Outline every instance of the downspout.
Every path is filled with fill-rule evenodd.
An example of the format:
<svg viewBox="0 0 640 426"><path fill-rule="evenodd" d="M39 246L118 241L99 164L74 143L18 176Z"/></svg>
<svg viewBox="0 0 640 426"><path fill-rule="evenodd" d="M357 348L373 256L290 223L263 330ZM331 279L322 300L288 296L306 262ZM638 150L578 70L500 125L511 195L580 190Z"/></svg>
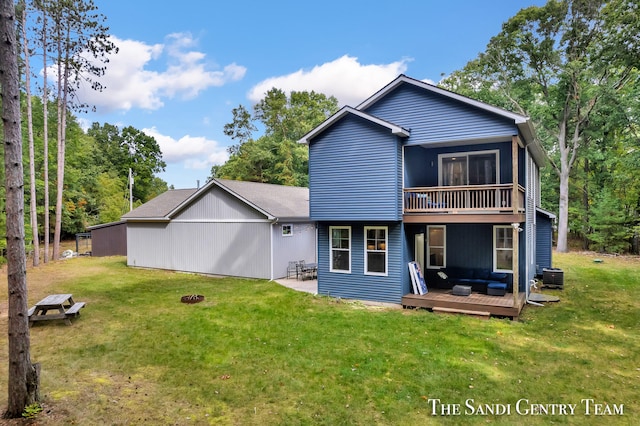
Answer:
<svg viewBox="0 0 640 426"><path fill-rule="evenodd" d="M278 222L278 218L274 218L271 223L270 232L270 281L274 281L274 232L275 226Z"/></svg>

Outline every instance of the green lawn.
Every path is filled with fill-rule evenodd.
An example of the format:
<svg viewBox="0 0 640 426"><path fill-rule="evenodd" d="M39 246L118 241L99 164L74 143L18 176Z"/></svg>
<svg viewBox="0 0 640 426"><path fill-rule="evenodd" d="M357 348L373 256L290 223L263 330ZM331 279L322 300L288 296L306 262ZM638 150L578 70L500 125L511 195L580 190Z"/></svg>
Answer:
<svg viewBox="0 0 640 426"><path fill-rule="evenodd" d="M640 414L640 263L639 259L606 257L603 263L593 263L594 256L586 254L554 255L554 266L564 269L565 290L544 290L561 298L561 302L543 307L527 306L519 321L433 314L424 310L381 309L296 292L269 281L210 277L126 268L124 258L77 258L29 270L30 303L50 293L67 292L88 304L70 328L64 322L37 324L31 329L32 359L42 365L42 392L45 399L45 413L39 417L40 424L289 424L364 425L483 424L489 421L499 424L637 424ZM7 349L6 339L7 317L0 319L0 389L6 389ZM574 415L532 415L542 403L548 410L574 409ZM191 305L180 303L181 295L204 294L206 301ZM433 416L434 398L444 404L435 406L437 413L460 411L460 415ZM0 301L7 302L5 276ZM0 395L0 406L7 407L5 390ZM482 415L492 410L505 415Z"/></svg>

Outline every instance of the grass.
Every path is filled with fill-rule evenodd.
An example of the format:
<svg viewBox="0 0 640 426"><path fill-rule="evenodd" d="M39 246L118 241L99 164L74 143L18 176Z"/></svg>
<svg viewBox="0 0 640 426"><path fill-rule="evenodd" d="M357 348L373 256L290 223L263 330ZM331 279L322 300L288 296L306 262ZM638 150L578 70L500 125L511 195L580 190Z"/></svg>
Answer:
<svg viewBox="0 0 640 426"><path fill-rule="evenodd" d="M64 322L37 324L31 328L31 358L42 365L42 388L46 410L37 418L38 424L356 424L477 424L482 423L517 424L635 424L640 416L640 265L639 259L606 257L604 263L594 263L591 254L556 254L553 265L564 269L565 289L544 291L561 297L561 302L543 307L527 306L519 321L438 315L422 310L382 309L300 293L267 281L211 277L127 268L123 258L76 258L28 270L31 303L50 293L71 292L76 300L88 303L70 328ZM516 414L517 401L525 398L532 404L577 404L574 416ZM0 317L0 389L6 389L7 364L6 317ZM582 399L590 399L612 409L623 405L623 415L601 416L587 415ZM431 398L461 406L461 416L432 416ZM511 415L465 415L467 399L474 408L511 406ZM179 303L181 295L204 294L206 301L192 305ZM2 291L0 303L6 302L6 277L2 277ZM0 406L6 407L6 394L1 393Z"/></svg>

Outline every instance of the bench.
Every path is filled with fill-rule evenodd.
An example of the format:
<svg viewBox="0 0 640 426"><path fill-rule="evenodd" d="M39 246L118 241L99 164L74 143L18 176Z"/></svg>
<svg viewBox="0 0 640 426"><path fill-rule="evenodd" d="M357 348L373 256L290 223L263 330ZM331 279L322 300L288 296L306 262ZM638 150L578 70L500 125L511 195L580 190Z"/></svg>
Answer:
<svg viewBox="0 0 640 426"><path fill-rule="evenodd" d="M66 316L75 316L79 315L79 310L85 306L85 302L77 302L64 312Z"/></svg>
<svg viewBox="0 0 640 426"><path fill-rule="evenodd" d="M35 306L31 307L28 311L28 317L30 317L34 314L36 307L37 306Z"/></svg>

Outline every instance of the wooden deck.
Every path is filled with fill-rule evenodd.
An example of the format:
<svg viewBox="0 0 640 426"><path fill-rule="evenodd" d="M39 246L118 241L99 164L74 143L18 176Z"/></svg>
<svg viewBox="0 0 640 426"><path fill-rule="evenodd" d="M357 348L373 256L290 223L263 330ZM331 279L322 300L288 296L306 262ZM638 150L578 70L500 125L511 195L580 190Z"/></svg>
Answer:
<svg viewBox="0 0 640 426"><path fill-rule="evenodd" d="M516 319L519 315L525 303L526 294L522 293L519 294L518 303L514 307L514 299L512 293L508 293L504 296L491 296L480 293L473 293L468 296L456 296L451 294L451 290L441 289L429 289L428 293L424 295L410 294L403 296L401 304L405 307L409 307L426 308L438 312L456 312L480 316L485 315L510 317Z"/></svg>

